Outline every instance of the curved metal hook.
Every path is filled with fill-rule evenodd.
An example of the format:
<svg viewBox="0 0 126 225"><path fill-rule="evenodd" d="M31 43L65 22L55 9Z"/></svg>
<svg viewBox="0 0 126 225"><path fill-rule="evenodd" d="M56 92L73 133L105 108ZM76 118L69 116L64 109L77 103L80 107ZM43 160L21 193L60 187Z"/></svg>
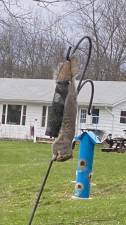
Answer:
<svg viewBox="0 0 126 225"><path fill-rule="evenodd" d="M70 53L72 48L73 47L69 46L66 56L66 60L68 60L69 62L70 58Z"/></svg>
<svg viewBox="0 0 126 225"><path fill-rule="evenodd" d="M79 83L77 87L77 93L78 95L80 91L85 84L89 82L91 85L91 96L88 108L88 115L91 115L91 109L93 100L94 92L94 85L92 80L88 79L84 81L83 80L84 78L84 76L86 72L90 59L91 58L92 44L91 38L88 36L83 36L85 37L81 38L72 51L72 54L71 51L72 47L70 46L68 49L66 57L67 60L70 60L71 57L76 51L83 40L88 39L89 43L89 50L87 60L83 71L81 77L79 81ZM83 83L81 82L83 81Z"/></svg>
<svg viewBox="0 0 126 225"><path fill-rule="evenodd" d="M83 71L77 88L78 94L79 92L80 91L82 87L81 88L81 84L84 78L84 76L86 72L91 56L92 44L91 38L88 36L84 36L78 43L74 49L72 53L73 54L74 54L76 50L79 46L81 42L85 39L88 39L89 43L89 50L87 60Z"/></svg>
<svg viewBox="0 0 126 225"><path fill-rule="evenodd" d="M89 82L91 85L91 96L88 108L88 115L91 115L91 109L93 100L94 92L94 84L92 80L88 79L84 81L83 82L81 85L80 89L78 93L78 95L81 89L85 84Z"/></svg>
<svg viewBox="0 0 126 225"><path fill-rule="evenodd" d="M82 86L81 84L84 78L84 76L86 72L90 59L91 58L92 44L91 38L89 36L85 36L81 38L72 51L72 54L71 51L72 47L70 46L69 46L66 57L66 60L70 60L71 56L75 53L82 41L86 39L89 41L89 50L87 60L83 71L81 76L77 89L78 94L80 90L81 90Z"/></svg>

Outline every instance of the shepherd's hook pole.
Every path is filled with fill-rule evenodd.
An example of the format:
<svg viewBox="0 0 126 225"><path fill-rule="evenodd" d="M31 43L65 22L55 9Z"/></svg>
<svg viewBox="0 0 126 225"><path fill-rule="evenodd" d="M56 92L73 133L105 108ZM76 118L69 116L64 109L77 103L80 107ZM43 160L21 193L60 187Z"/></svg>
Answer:
<svg viewBox="0 0 126 225"><path fill-rule="evenodd" d="M44 189L44 187L45 185L49 174L53 163L56 159L56 157L54 158L52 158L50 162L45 176L43 181L39 192L37 198L33 207L31 215L29 220L28 225L31 225L36 211L37 207L39 203L40 198Z"/></svg>

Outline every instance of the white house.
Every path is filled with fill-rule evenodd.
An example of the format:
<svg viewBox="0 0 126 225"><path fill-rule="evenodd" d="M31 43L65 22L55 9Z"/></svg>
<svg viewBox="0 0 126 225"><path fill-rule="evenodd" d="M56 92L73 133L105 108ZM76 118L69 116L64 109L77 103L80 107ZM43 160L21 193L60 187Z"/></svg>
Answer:
<svg viewBox="0 0 126 225"><path fill-rule="evenodd" d="M49 107L52 101L55 88L55 80L25 79L20 79L0 78L0 138L32 139L33 126L37 137L45 137L45 132L47 121ZM87 115L87 110L90 97L90 84L86 84L79 94L78 99L78 110L76 124L76 133L80 133L82 129L100 129L104 130L108 133L112 133L114 136L123 134L123 130L126 130L126 82L108 81L94 81L95 91L93 103L92 113L91 117Z"/></svg>

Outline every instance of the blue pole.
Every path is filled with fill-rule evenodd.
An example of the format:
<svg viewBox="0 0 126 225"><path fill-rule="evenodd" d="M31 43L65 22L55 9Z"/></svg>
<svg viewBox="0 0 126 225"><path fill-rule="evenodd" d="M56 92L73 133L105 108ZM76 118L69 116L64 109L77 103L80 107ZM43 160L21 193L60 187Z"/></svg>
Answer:
<svg viewBox="0 0 126 225"><path fill-rule="evenodd" d="M92 171L94 154L94 147L96 143L100 143L99 139L97 138L93 132L89 131L87 132L85 132L78 136L73 140L77 141L80 140L80 146L78 158L78 165L76 173L76 182L74 196L75 198L86 199L84 198L89 198L90 194L90 183Z"/></svg>

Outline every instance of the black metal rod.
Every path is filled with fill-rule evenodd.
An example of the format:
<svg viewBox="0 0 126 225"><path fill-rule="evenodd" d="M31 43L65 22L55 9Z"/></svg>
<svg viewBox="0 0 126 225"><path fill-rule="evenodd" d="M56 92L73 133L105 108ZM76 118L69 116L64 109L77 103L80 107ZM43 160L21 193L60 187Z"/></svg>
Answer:
<svg viewBox="0 0 126 225"><path fill-rule="evenodd" d="M88 40L89 44L89 48L88 55L85 66L84 68L78 84L77 89L77 95L78 95L82 88L86 83L90 83L91 85L91 96L88 108L88 115L91 115L91 110L94 94L94 85L92 80L88 79L84 80L84 77L88 67L91 56L92 46L92 41L90 37L89 36L86 36L82 37L76 45L73 50L72 49L72 48L73 47L69 46L66 56L66 60L71 60L69 59L73 56L71 55L74 55L80 44L86 39ZM71 51L71 49L72 50L72 54Z"/></svg>
<svg viewBox="0 0 126 225"><path fill-rule="evenodd" d="M80 90L78 91L78 95L81 89L86 83L90 83L91 85L91 94L90 101L88 107L88 115L91 115L91 109L94 95L94 84L92 80L88 79L85 80L85 82L84 80L82 84L81 82Z"/></svg>
<svg viewBox="0 0 126 225"><path fill-rule="evenodd" d="M72 48L73 47L69 46L66 56L66 60L70 60L70 53Z"/></svg>
<svg viewBox="0 0 126 225"><path fill-rule="evenodd" d="M75 47L72 53L73 55L77 49L82 41L86 39L88 40L89 44L89 50L88 55L85 66L83 71L78 85L77 90L79 92L81 88L81 84L83 80L88 67L90 61L92 48L92 42L90 37L89 36L85 36L81 39L80 40Z"/></svg>
<svg viewBox="0 0 126 225"><path fill-rule="evenodd" d="M49 164L46 174L43 181L39 192L37 198L33 207L31 215L29 220L28 225L31 225L36 211L37 207L39 203L40 198L44 189L44 187L45 185L49 174L53 163L55 159L52 159Z"/></svg>

